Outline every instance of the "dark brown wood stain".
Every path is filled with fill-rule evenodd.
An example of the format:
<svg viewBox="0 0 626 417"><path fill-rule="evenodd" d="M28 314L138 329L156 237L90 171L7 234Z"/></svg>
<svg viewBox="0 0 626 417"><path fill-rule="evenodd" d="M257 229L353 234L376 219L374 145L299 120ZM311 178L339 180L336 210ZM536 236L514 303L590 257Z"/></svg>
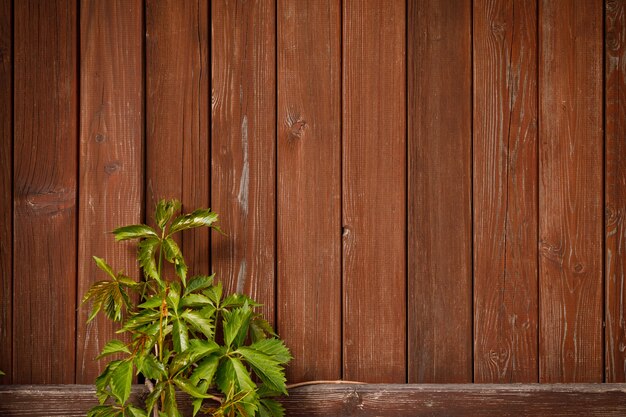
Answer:
<svg viewBox="0 0 626 417"><path fill-rule="evenodd" d="M474 141L473 145L474 257L474 325L475 332L474 382L538 382L537 251L537 40L536 3L532 1L502 1L476 0L474 4Z"/></svg>
<svg viewBox="0 0 626 417"><path fill-rule="evenodd" d="M405 4L398 1L386 3L375 0L343 3L343 110L342 114L343 250L343 376L348 379L370 382L406 382L406 196L405 186L406 182L405 17Z"/></svg>
<svg viewBox="0 0 626 417"><path fill-rule="evenodd" d="M262 311L270 321L274 322L275 306L276 155L276 0L251 1L212 2L212 137L211 144L212 166L211 176L212 184L211 204L220 215L225 236L215 235L212 242L213 270L229 292L245 292L263 304Z"/></svg>
<svg viewBox="0 0 626 417"><path fill-rule="evenodd" d="M13 321L13 383L73 383L75 379L76 294L77 176L77 102L78 28L77 5L75 0L51 0L46 2L20 1L14 3L14 181L13 300L19 300L20 308L14 308Z"/></svg>
<svg viewBox="0 0 626 417"><path fill-rule="evenodd" d="M626 196L626 112L626 1L606 1L605 44L605 118L606 122L605 179L605 267L606 291L605 308L606 314L605 355L606 382L626 382L626 322L624 318L626 310Z"/></svg>
<svg viewBox="0 0 626 417"><path fill-rule="evenodd" d="M341 51L340 47L341 25L341 3L334 1L305 2L290 0L279 0L278 5L278 155L278 208L278 271L277 304L280 332L295 358L288 368L288 379L293 380L336 379L341 377L341 157L341 109L340 104Z"/></svg>
<svg viewBox="0 0 626 417"><path fill-rule="evenodd" d="M408 382L472 382L472 287L471 162L471 1L463 0L447 3L434 1L409 1L407 19L408 111L407 115L408 131L408 218L407 228L408 238Z"/></svg>
<svg viewBox="0 0 626 417"><path fill-rule="evenodd" d="M143 158L142 145L143 117L142 42L141 44L143 6L141 1L114 0L105 2L83 1L81 8L80 161L78 272L78 300L80 301L94 282L107 279L106 274L98 269L92 259L93 255L103 258L117 271L122 271L137 279L139 271L134 260L135 245L126 243L116 243L110 232L118 226L141 223L143 184L142 162ZM86 304L78 306L76 383L92 383L109 361L93 361L108 340L120 337L114 333L117 328L107 319L101 316L86 325L91 306Z"/></svg>
<svg viewBox="0 0 626 417"><path fill-rule="evenodd" d="M539 213L539 249L540 253L539 306L539 382L601 382L603 378L603 318L602 185L603 134L602 128L602 6L600 2L565 1L557 3L543 0L539 6Z"/></svg>

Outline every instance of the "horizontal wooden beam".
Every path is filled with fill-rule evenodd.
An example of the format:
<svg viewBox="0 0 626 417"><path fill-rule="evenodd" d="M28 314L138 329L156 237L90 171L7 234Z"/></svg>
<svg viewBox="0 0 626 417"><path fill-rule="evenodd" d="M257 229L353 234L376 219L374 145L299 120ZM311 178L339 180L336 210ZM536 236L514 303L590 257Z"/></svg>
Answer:
<svg viewBox="0 0 626 417"><path fill-rule="evenodd" d="M338 384L314 384L290 389L290 396L280 399L287 411L287 416L367 416L456 416L534 416L567 417L579 416L598 417L623 417L626 413L626 384L446 384L393 385L363 384L356 385ZM53 416L82 417L89 408L96 404L94 386L82 385L15 385L0 387L0 416ZM134 386L132 394L132 401L140 404L146 393L144 386ZM183 400L181 405L189 416L189 401Z"/></svg>

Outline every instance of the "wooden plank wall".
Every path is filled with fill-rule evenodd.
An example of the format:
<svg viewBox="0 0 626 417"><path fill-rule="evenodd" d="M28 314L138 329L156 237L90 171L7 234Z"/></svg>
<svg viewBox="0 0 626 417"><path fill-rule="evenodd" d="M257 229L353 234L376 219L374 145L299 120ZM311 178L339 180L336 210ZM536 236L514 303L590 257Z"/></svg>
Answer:
<svg viewBox="0 0 626 417"><path fill-rule="evenodd" d="M181 242L195 272L215 271L229 291L245 291L262 302L264 311L296 356L288 372L290 381L340 378L392 383L626 382L626 283L626 90L626 1L462 0L315 1L0 0L0 368L7 373L0 383L90 383L102 365L91 360L114 330L104 319L85 326L86 309L79 300L98 275L90 255L102 256L133 274L137 267L125 258L134 248L113 243L106 231L130 222L148 221L156 200L165 197L179 197L186 209L209 205L219 213L226 236L190 233Z"/></svg>

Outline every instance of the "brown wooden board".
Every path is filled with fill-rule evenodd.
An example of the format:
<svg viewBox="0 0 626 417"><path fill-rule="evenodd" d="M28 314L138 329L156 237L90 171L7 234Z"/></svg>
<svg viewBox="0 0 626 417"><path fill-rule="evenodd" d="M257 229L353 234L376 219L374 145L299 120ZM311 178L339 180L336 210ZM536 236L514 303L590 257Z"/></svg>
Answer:
<svg viewBox="0 0 626 417"><path fill-rule="evenodd" d="M176 198L180 200L186 212L209 206L210 161L209 152L209 61L208 2L187 0L145 0L146 36L146 203L147 221L151 221L158 200ZM182 233L182 251L188 263L190 276L209 273L210 267L209 252L209 229L203 228Z"/></svg>
<svg viewBox="0 0 626 417"><path fill-rule="evenodd" d="M43 2L31 1L18 1L14 3L14 138L14 298L21 306L13 310L13 383L73 383L75 376L76 266L77 130L77 29L77 6L75 0L52 0Z"/></svg>
<svg viewBox="0 0 626 417"><path fill-rule="evenodd" d="M622 0L606 2L605 29L605 125L606 132L605 191L606 217L605 229L606 249L605 256L606 292L605 307L606 317L605 355L606 382L626 382L626 322L624 318L626 310L626 143L624 139L626 135L626 2Z"/></svg>
<svg viewBox="0 0 626 417"><path fill-rule="evenodd" d="M539 8L539 165L539 186L540 316L539 357L541 382L600 382L603 378L603 360L602 327L603 321L602 232L603 205L602 62L602 3L570 0L560 2L542 1Z"/></svg>
<svg viewBox="0 0 626 417"><path fill-rule="evenodd" d="M370 416L387 417L442 417L446 416L465 417L515 417L519 416L560 417L587 416L592 417L622 417L626 412L626 386L622 384L604 384L528 385L514 384L504 385L488 384L463 385L459 384L425 385L311 385L290 390L290 396L280 399L286 410L286 417ZM94 388L86 385L64 386L49 386L10 386L0 387L0 414L9 417L35 417L55 415L69 417L84 416L88 409L97 404ZM131 402L141 404L146 394L145 387L134 386L131 395ZM189 402L181 393L180 405L185 411L183 416L191 416Z"/></svg>
<svg viewBox="0 0 626 417"><path fill-rule="evenodd" d="M294 0L279 0L278 5L278 177L277 235L278 241L278 280L277 307L281 334L295 358L286 371L291 382L320 379L335 379L341 377L341 109L341 51L340 47L341 25L340 3L335 1L302 2Z"/></svg>
<svg viewBox="0 0 626 417"><path fill-rule="evenodd" d="M474 102L473 177L474 237L474 382L538 382L538 364L537 221L537 10L535 1L498 1L476 0L474 4L473 47Z"/></svg>
<svg viewBox="0 0 626 417"><path fill-rule="evenodd" d="M405 3L401 1L382 2L376 0L343 2L343 83L342 88L343 106L342 127L343 207L343 352L344 378L369 382L406 382L406 376L406 189L406 121L405 78L406 72L405 49Z"/></svg>
<svg viewBox="0 0 626 417"><path fill-rule="evenodd" d="M12 95L13 91L12 78L13 63L12 58L12 8L10 0L0 0L0 368L6 375L0 377L0 384L11 384L12 362L12 284L12 251L13 237L12 182L13 152Z"/></svg>
<svg viewBox="0 0 626 417"><path fill-rule="evenodd" d="M467 0L456 0L452 2L410 0L408 4L407 29L408 158L407 232L408 240L408 382L472 382L472 311L471 138L471 2Z"/></svg>
<svg viewBox="0 0 626 417"><path fill-rule="evenodd" d="M228 292L245 292L264 305L262 311L268 320L274 322L275 277L276 179L276 5L274 0L242 1L212 1L212 140L211 144L212 168L211 202L213 207L221 216L221 224L226 236L215 235L212 241L213 269Z"/></svg>
<svg viewBox="0 0 626 417"><path fill-rule="evenodd" d="M103 1L83 0L80 5L81 51L80 76L80 170L78 260L78 300L82 298L94 282L107 279L106 274L98 269L91 256L103 257L114 269L138 278L135 256L136 250L135 244L116 243L110 232L118 226L141 223L143 187L142 161L143 101L142 55L143 19L143 4L141 0L121 0ZM102 316L86 325L91 305L83 304L78 309L77 332L76 383L92 383L108 362L94 360L108 340L119 337L113 333L118 327Z"/></svg>

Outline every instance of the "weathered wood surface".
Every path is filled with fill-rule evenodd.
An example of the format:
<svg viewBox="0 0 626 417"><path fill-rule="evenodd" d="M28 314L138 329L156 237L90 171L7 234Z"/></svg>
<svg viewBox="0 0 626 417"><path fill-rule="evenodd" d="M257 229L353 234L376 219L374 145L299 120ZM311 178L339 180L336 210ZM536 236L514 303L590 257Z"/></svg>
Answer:
<svg viewBox="0 0 626 417"><path fill-rule="evenodd" d="M77 5L75 0L25 1L14 2L14 180L13 300L19 300L20 307L13 310L13 383L73 383L75 379L76 289L77 249L77 199L78 135L77 104L78 30Z"/></svg>
<svg viewBox="0 0 626 417"><path fill-rule="evenodd" d="M410 0L408 4L407 27L407 65L408 183L407 187L408 287L408 383L450 382L472 382L472 301L471 132L471 0L457 0L452 2Z"/></svg>
<svg viewBox="0 0 626 417"><path fill-rule="evenodd" d="M141 223L143 190L142 162L143 158L143 85L142 56L143 4L141 0L121 0L103 1L82 0L81 9L80 128L80 162L78 273L78 300L80 301L93 283L108 278L96 266L92 259L93 255L103 258L116 270L122 270L134 277L139 273L134 258L135 244L117 243L109 232L119 226ZM86 325L91 305L79 305L77 322L76 383L92 383L108 361L93 361L107 341L116 337L112 323L102 316Z"/></svg>
<svg viewBox="0 0 626 417"><path fill-rule="evenodd" d="M343 253L343 378L371 382L406 382L406 168L405 3L401 1L381 2L377 0L343 2L343 111L342 142ZM376 323L388 323L377 327Z"/></svg>
<svg viewBox="0 0 626 417"><path fill-rule="evenodd" d="M13 94L12 31L12 13L11 0L0 0L0 301L0 354L0 369L5 372L6 376L0 379L0 384L6 384L11 383L12 363L12 321L13 297L12 290L13 220L12 187L13 181L13 160L12 156L13 140L13 119L12 98Z"/></svg>
<svg viewBox="0 0 626 417"><path fill-rule="evenodd" d="M278 44L278 88L277 219L277 321L280 325L280 334L291 350L294 360L287 369L287 375L290 380L336 379L341 377L341 113L340 79L341 75L341 3L333 0L315 1L279 0L277 28Z"/></svg>
<svg viewBox="0 0 626 417"><path fill-rule="evenodd" d="M626 311L626 127L626 2L622 0L606 1L605 42L605 126L606 131L605 170L605 243L605 273L606 287L605 310L606 314L605 351L606 382L626 382L626 376Z"/></svg>
<svg viewBox="0 0 626 417"><path fill-rule="evenodd" d="M474 4L473 70L474 78L473 204L474 210L474 382L538 382L537 246L537 37L536 2L527 0L510 1L476 0Z"/></svg>
<svg viewBox="0 0 626 417"><path fill-rule="evenodd" d="M187 0L145 0L146 35L145 39L146 57L146 147L146 190L145 205L149 223L157 202L164 198L178 198L186 211L209 206L210 159L209 154L209 47L208 2ZM209 229L202 228L183 234L181 241L183 253L189 261L189 275L209 274Z"/></svg>
<svg viewBox="0 0 626 417"><path fill-rule="evenodd" d="M539 4L539 37L540 41L539 68L539 233L540 269L539 342L540 382L601 382L603 378L603 178L602 63L602 3L572 0L556 2L545 0Z"/></svg>
<svg viewBox="0 0 626 417"><path fill-rule="evenodd" d="M222 228L227 236L214 235L212 239L212 266L218 277L224 283L227 291L245 292L263 304L262 312L273 323L275 314L275 293L276 163L276 0L257 0L250 2L238 0L229 2L212 1L212 64L211 205L220 215Z"/></svg>
<svg viewBox="0 0 626 417"><path fill-rule="evenodd" d="M412 417L420 416L439 417L449 416L462 417L512 417L523 416L546 417L622 417L626 412L626 384L517 385L450 384L440 385L364 385L311 385L291 390L289 397L279 399L285 407L287 417L341 417L345 416ZM78 385L74 386L0 386L0 415L8 417L27 417L60 416L73 417L84 416L86 411L96 403L93 386ZM131 396L133 402L140 404L146 393L144 386L134 386ZM191 416L188 401L182 399L181 404L186 416Z"/></svg>

